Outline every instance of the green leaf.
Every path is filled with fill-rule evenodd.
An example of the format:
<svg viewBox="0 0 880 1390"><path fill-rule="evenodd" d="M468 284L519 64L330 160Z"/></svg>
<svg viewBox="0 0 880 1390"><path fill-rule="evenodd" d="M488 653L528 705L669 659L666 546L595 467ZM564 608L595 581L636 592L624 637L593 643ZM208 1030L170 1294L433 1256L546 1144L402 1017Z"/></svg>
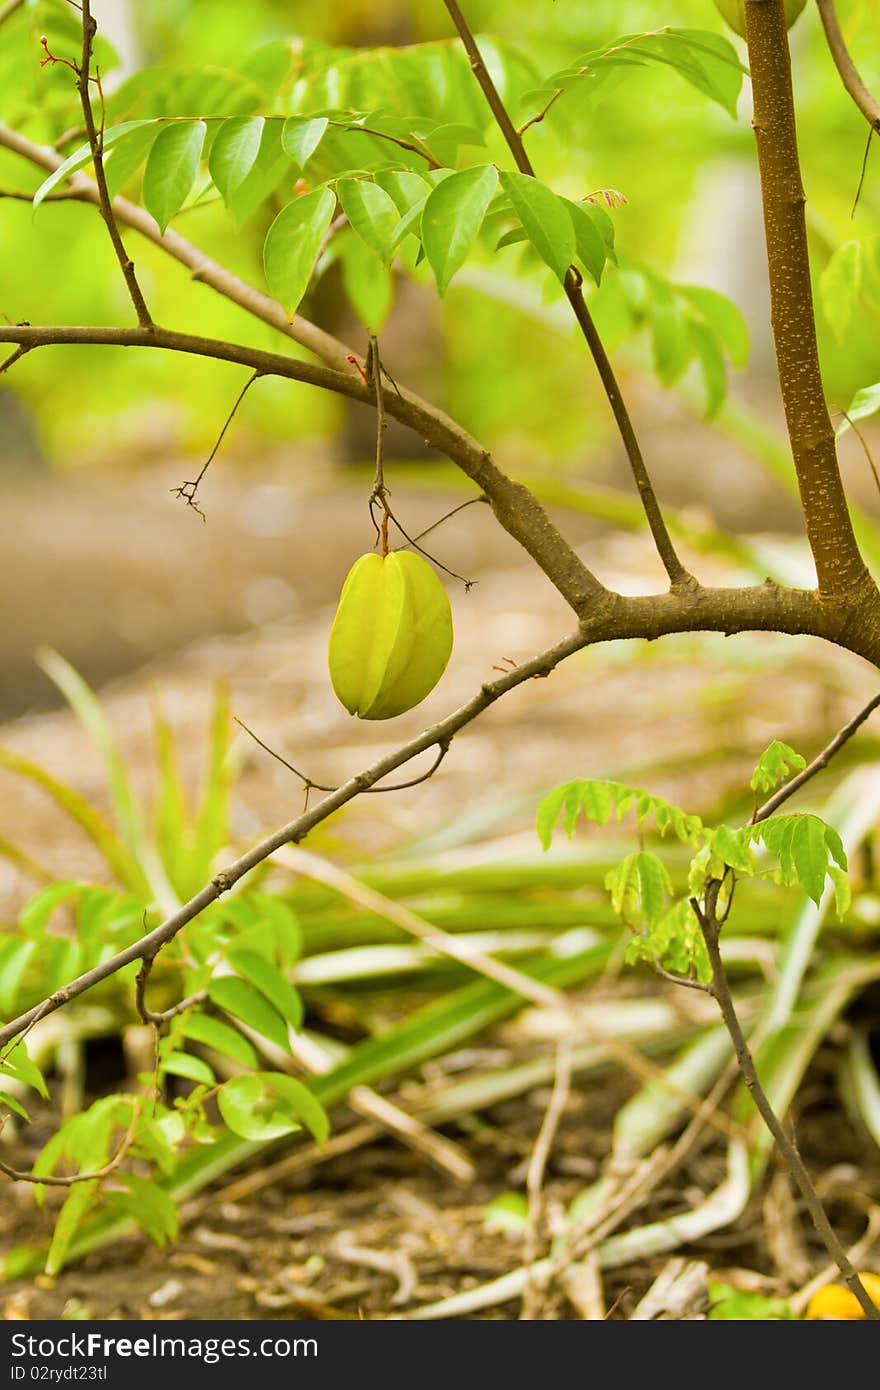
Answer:
<svg viewBox="0 0 880 1390"><path fill-rule="evenodd" d="M36 942L32 940L21 940L10 934L4 938L0 936L0 1013L8 1016L13 1013L21 982L30 960L36 949Z"/></svg>
<svg viewBox="0 0 880 1390"><path fill-rule="evenodd" d="M575 229L567 200L561 199L537 179L517 172L503 171L500 177L502 185L534 248L562 283L576 255L576 240Z"/></svg>
<svg viewBox="0 0 880 1390"><path fill-rule="evenodd" d="M607 245L594 215L599 209L591 209L585 204L563 199L568 211L574 228L577 257L595 282L599 286L607 255Z"/></svg>
<svg viewBox="0 0 880 1390"><path fill-rule="evenodd" d="M880 383L875 383L856 392L847 410L845 418L835 434L838 439L848 431L852 422L868 418L880 412Z"/></svg>
<svg viewBox="0 0 880 1390"><path fill-rule="evenodd" d="M377 171L374 176L374 182L386 191L392 199L398 211L402 216L415 206L423 202L431 187L421 175L409 170L388 169Z"/></svg>
<svg viewBox="0 0 880 1390"><path fill-rule="evenodd" d="M667 287L656 284L651 302L650 317L652 336L654 369L661 383L666 387L672 386L681 378L691 359L692 343L688 333L688 323L681 306L672 292Z"/></svg>
<svg viewBox="0 0 880 1390"><path fill-rule="evenodd" d="M562 810L564 830L571 837L576 825L577 817L581 814L598 825L604 825L615 808L619 820L631 807L635 807L639 826L652 817L662 835L670 828L678 839L696 848L702 843L703 826L699 817L689 815L660 798L624 784L610 781L578 780L556 788L544 798L539 807L537 826L539 837L544 848L549 846L556 821Z"/></svg>
<svg viewBox="0 0 880 1390"><path fill-rule="evenodd" d="M142 1176L126 1173L118 1179L128 1191L113 1193L109 1205L120 1210L137 1224L160 1249L177 1237L179 1229L177 1209L174 1202L165 1189L156 1182Z"/></svg>
<svg viewBox="0 0 880 1390"><path fill-rule="evenodd" d="M343 179L337 183L336 190L342 208L353 228L368 246L388 265L391 261L394 249L394 236L399 220L398 210L391 196L382 188L370 180Z"/></svg>
<svg viewBox="0 0 880 1390"><path fill-rule="evenodd" d="M3 1074L16 1079L31 1089L35 1090L43 1099L49 1099L49 1091L41 1070L28 1055L25 1043L23 1039L11 1049L0 1064L0 1070Z"/></svg>
<svg viewBox="0 0 880 1390"><path fill-rule="evenodd" d="M73 1185L55 1221L53 1236L46 1259L45 1272L50 1277L56 1276L63 1267L71 1244L79 1226L92 1209L100 1180L94 1179Z"/></svg>
<svg viewBox="0 0 880 1390"><path fill-rule="evenodd" d="M791 775L802 771L806 766L806 760L788 745L780 740L773 740L760 757L750 780L750 788L757 792L767 793L771 792Z"/></svg>
<svg viewBox="0 0 880 1390"><path fill-rule="evenodd" d="M769 1298L753 1292L744 1291L717 1281L710 1281L707 1287L711 1306L708 1314L709 1320L786 1320L794 1317L787 1299Z"/></svg>
<svg viewBox="0 0 880 1390"><path fill-rule="evenodd" d="M860 241L848 241L834 252L820 276L819 285L819 296L825 316L839 344L844 345L850 337L856 321L866 308L876 311L880 306L880 236L873 236Z"/></svg>
<svg viewBox="0 0 880 1390"><path fill-rule="evenodd" d="M139 811L121 758L118 753L108 721L94 692L73 667L56 652L50 649L42 649L38 654L38 663L64 696L89 734L102 756L109 780L114 809L128 848L132 855L140 861L143 854L144 837ZM134 891L138 891L136 883L127 883ZM146 881L142 874L140 882Z"/></svg>
<svg viewBox="0 0 880 1390"><path fill-rule="evenodd" d="M290 157L283 147L281 123L275 120L266 120L263 127L257 156L246 176L228 195L228 206L238 225L243 224L265 201L275 190L286 173L291 171Z"/></svg>
<svg viewBox="0 0 880 1390"><path fill-rule="evenodd" d="M256 1069L259 1064L256 1052L249 1041L235 1029L220 1020L201 1013L195 1013L184 1021L183 1035L189 1039L200 1043L230 1058L243 1066Z"/></svg>
<svg viewBox="0 0 880 1390"><path fill-rule="evenodd" d="M212 1070L204 1060L187 1053L171 1052L162 1059L162 1072L194 1081L209 1086L213 1085L216 1079Z"/></svg>
<svg viewBox="0 0 880 1390"><path fill-rule="evenodd" d="M326 1139L328 1131L326 1116L319 1103L303 1084L281 1074L272 1072L260 1072L234 1078L220 1088L217 1095L218 1108L228 1128L243 1138L265 1142L299 1130L304 1122L319 1141Z"/></svg>
<svg viewBox="0 0 880 1390"><path fill-rule="evenodd" d="M692 86L719 104L735 119L744 70L732 44L720 35L709 31L666 27L650 33L622 36L606 49L592 52L580 59L576 65L549 76L540 88L523 97L523 112L528 118L540 113L557 91L576 90L582 97L593 96L612 75L622 77L629 71L648 65L668 66Z"/></svg>
<svg viewBox="0 0 880 1390"><path fill-rule="evenodd" d="M435 275L439 292L444 293L453 276L465 261L479 233L489 204L497 188L498 172L492 164L458 171L443 179L428 196L421 216L421 237L427 258Z"/></svg>
<svg viewBox="0 0 880 1390"><path fill-rule="evenodd" d="M5 1106L14 1113L28 1123L30 1123L31 1117L20 1102L3 1090L0 1090L0 1106Z"/></svg>
<svg viewBox="0 0 880 1390"><path fill-rule="evenodd" d="M833 883L835 894L835 909L838 917L841 921L850 909L852 901L852 891L846 874L836 863L828 866L828 873Z"/></svg>
<svg viewBox="0 0 880 1390"><path fill-rule="evenodd" d="M47 195L72 174L86 167L92 160L91 146L87 143L81 146L63 161L44 181L39 187L33 197L33 204L35 211ZM105 151L112 149L115 143L131 132L147 125L154 125L153 121L137 120L120 124L105 131L102 145Z"/></svg>
<svg viewBox="0 0 880 1390"><path fill-rule="evenodd" d="M302 1027L303 1013L301 1001L298 994L276 967L263 956L246 950L237 949L227 952L227 960L239 976L246 980L263 994L295 1031Z"/></svg>
<svg viewBox="0 0 880 1390"><path fill-rule="evenodd" d="M162 127L158 122L151 122L138 123L139 128L130 130L113 145L104 161L105 175L110 198L117 196L146 159Z"/></svg>
<svg viewBox="0 0 880 1390"><path fill-rule="evenodd" d="M742 831L723 825L716 828L712 835L711 848L723 863L740 872L749 875L754 874L754 866L749 849L750 834L748 830Z"/></svg>
<svg viewBox="0 0 880 1390"><path fill-rule="evenodd" d="M394 302L394 280L389 269L361 238L350 232L339 237L339 253L345 294L358 317L371 334L377 334L386 321Z"/></svg>
<svg viewBox="0 0 880 1390"><path fill-rule="evenodd" d="M80 827L100 852L110 870L122 884L136 892L148 892L145 879L134 857L130 855L113 831L85 798L27 759L0 747L0 766L25 777L43 789Z"/></svg>
<svg viewBox="0 0 880 1390"><path fill-rule="evenodd" d="M328 127L328 119L324 117L311 118L298 116L291 116L285 121L282 132L282 145L284 150L294 161L300 169L304 169L309 160L317 150Z"/></svg>
<svg viewBox="0 0 880 1390"><path fill-rule="evenodd" d="M286 206L277 216L269 229L263 252L265 272L270 291L292 319L307 288L321 243L333 218L336 202L334 194L325 188L302 196Z"/></svg>
<svg viewBox="0 0 880 1390"><path fill-rule="evenodd" d="M743 315L734 303L725 295L705 287L676 284L675 291L695 308L702 319L721 343L735 368L743 368L747 364L749 353L749 340L748 329Z"/></svg>
<svg viewBox="0 0 880 1390"><path fill-rule="evenodd" d="M727 376L724 359L716 337L702 322L690 321L687 326L692 356L695 355L699 363L705 389L706 402L705 415L707 419L713 419L718 413L726 398L727 392Z"/></svg>
<svg viewBox="0 0 880 1390"><path fill-rule="evenodd" d="M643 851L637 855L637 870L639 894L642 916L649 929L655 925L664 911L667 895L671 895L673 890L668 872L658 856L651 852Z"/></svg>
<svg viewBox="0 0 880 1390"><path fill-rule="evenodd" d="M223 121L212 144L208 163L211 176L225 203L229 205L231 197L240 187L254 166L259 151L265 122L263 117L236 116Z"/></svg>
<svg viewBox="0 0 880 1390"><path fill-rule="evenodd" d="M160 231L164 232L169 222L184 204L195 182L207 128L203 121L172 122L160 132L150 152L144 174L142 195L145 206L158 223Z"/></svg>
<svg viewBox="0 0 880 1390"><path fill-rule="evenodd" d="M271 1006L263 995L242 979L229 976L212 980L208 986L209 997L219 1007L246 1024L261 1036L266 1038L284 1050L289 1052L289 1043L287 1027L275 1008Z"/></svg>

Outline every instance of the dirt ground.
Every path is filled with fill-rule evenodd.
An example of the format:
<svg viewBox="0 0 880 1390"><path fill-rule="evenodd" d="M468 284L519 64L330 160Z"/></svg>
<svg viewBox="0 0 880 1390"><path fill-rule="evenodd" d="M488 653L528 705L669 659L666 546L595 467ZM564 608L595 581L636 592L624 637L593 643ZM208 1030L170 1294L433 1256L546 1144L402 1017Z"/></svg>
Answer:
<svg viewBox="0 0 880 1390"><path fill-rule="evenodd" d="M116 569L90 563L49 573L22 630L37 641L55 643L95 682L129 669L100 693L138 789L148 798L152 780L151 699L159 699L180 740L185 773L194 781L203 750L214 681L228 683L234 714L316 779L340 780L465 699L503 659L522 660L568 631L565 604L518 559L483 507L471 507L448 537L438 532L434 550L446 565L479 581L468 595L452 586L457 645L448 673L425 705L386 728L354 723L337 704L325 675L325 645L339 576L326 561L329 535L346 564L368 545L360 493L293 492L263 477L233 515L219 497L204 529L190 513L175 517L128 491L126 504L144 512L136 553L120 534ZM118 1243L51 1281L41 1276L0 1290L0 1310L6 1318L391 1317L503 1274L522 1261L522 1237L487 1227L484 1203L521 1182L549 1095L543 1088L484 1113L479 1128L454 1122L445 1129L476 1163L476 1183L463 1192L391 1137L284 1174L238 1175L185 1210L180 1243L161 1253L140 1238ZM465 814L494 834L517 835L531 824L537 793L573 775L630 776L699 810L719 805L775 735L809 749L874 692L866 666L811 640L677 638L638 654L628 645L581 654L545 680L523 687L458 737L440 774L412 791L355 804L334 821L331 848L346 866L399 844L414 832L443 831ZM861 1233L866 1205L880 1201L880 1160L872 1141L848 1128L821 1053L800 1095L799 1129L804 1157L825 1183L833 1217L846 1240ZM736 1225L685 1253L769 1293L791 1286L792 1260L805 1275L823 1263L784 1180L777 1175ZM610 1150L609 1123L630 1083L605 1077L573 1091L548 1171L546 1206L549 1225ZM101 877L87 845L38 790L6 773L0 775L0 829L57 877ZM108 802L100 760L70 711L58 707L23 715L0 728L0 743L47 766L100 807ZM239 734L234 835L243 842L290 818L302 794L287 772ZM642 539L596 537L584 521L566 524L602 576L632 593L657 584L656 563ZM723 1173L723 1147L709 1137L639 1216L639 1221L670 1213L690 1191L706 1192ZM628 1317L666 1260L660 1257L606 1275L600 1305L612 1317ZM29 1190L12 1186L0 1209L0 1247L46 1236L51 1215L35 1212ZM44 676L25 669L21 636L16 641L8 708L50 701ZM34 886L27 874L5 862L0 869L0 915L8 918ZM534 1055L535 1041L512 1031L479 1039L476 1047L509 1060ZM400 493L409 524L419 527L461 499ZM199 596L252 595L239 618L205 621ZM583 1302L553 1287L541 1299L542 1318L584 1317ZM105 593L102 635L77 630L78 603L93 616L98 592ZM95 538L106 535L114 491L90 502ZM474 1316L516 1318L515 1298ZM298 519L294 547L278 517ZM114 622L124 635L99 656ZM133 620L141 588L142 647ZM705 1316L704 1297L679 1316ZM766 1203L787 1214L768 1226ZM176 564L187 528L186 573ZM36 1129L42 1142L53 1119L44 1114ZM355 1121L343 1113L333 1134ZM253 518L242 540L241 515ZM702 574L721 573L701 560Z"/></svg>

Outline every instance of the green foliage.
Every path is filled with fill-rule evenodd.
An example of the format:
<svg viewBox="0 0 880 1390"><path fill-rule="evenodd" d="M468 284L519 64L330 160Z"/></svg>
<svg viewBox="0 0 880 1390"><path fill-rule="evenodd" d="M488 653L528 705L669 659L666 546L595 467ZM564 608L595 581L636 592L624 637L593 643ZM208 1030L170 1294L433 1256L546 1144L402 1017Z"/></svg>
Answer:
<svg viewBox="0 0 880 1390"><path fill-rule="evenodd" d="M802 771L806 766L806 760L788 745L778 740L773 740L759 760L750 780L750 786L753 791L763 793L770 793L792 774Z"/></svg>
<svg viewBox="0 0 880 1390"><path fill-rule="evenodd" d="M708 1316L710 1320L786 1320L794 1317L788 1301L781 1298L772 1298L739 1289L719 1281L710 1281L708 1288L710 1307Z"/></svg>
<svg viewBox="0 0 880 1390"><path fill-rule="evenodd" d="M818 907L830 879L839 917L850 907L851 895L846 875L847 857L839 833L819 816L808 813L779 814L739 828L722 825L712 827L662 799L622 783L589 780L566 783L545 796L538 807L536 827L543 849L549 848L559 818L570 839L581 816L599 827L607 824L615 812L618 821L632 808L640 831L649 823L663 836L669 831L693 851L686 879L686 896L679 897L667 868L655 852L643 849L629 854L606 873L605 883L614 913L633 933L626 950L626 961L658 964L667 970L706 982L711 974L696 908L712 883L717 889L716 910L723 918L729 910L736 876L769 880L781 886L800 888ZM789 773L803 770L806 761L788 745L776 739L763 753L749 783L754 791L771 792Z"/></svg>

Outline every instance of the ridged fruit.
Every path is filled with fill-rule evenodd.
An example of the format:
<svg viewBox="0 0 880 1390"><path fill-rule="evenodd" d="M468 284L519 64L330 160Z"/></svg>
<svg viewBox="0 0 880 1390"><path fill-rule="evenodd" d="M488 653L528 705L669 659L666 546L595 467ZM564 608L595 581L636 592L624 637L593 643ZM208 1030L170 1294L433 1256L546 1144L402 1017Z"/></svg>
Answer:
<svg viewBox="0 0 880 1390"><path fill-rule="evenodd" d="M445 589L430 564L417 554L403 551L381 556L375 552L361 556L352 567L344 583L329 639L329 671L334 690L349 713L364 719L385 719L397 716L421 702L439 681L449 660L453 642L451 610Z"/></svg>
<svg viewBox="0 0 880 1390"><path fill-rule="evenodd" d="M716 6L729 26L741 37L745 37L745 0L715 0ZM786 21L789 29L805 8L806 0L785 0L784 7Z"/></svg>

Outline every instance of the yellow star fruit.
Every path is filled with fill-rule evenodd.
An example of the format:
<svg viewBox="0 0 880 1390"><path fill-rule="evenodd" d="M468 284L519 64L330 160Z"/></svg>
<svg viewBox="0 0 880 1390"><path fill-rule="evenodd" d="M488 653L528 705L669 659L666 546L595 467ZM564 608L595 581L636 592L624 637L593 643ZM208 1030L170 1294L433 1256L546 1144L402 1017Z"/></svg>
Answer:
<svg viewBox="0 0 880 1390"><path fill-rule="evenodd" d="M352 567L344 583L329 639L329 668L332 685L341 703L351 714L364 719L387 719L397 716L421 702L439 681L449 660L453 642L451 610L445 590L430 563L415 553L400 551L383 556L371 552L360 557Z"/></svg>

